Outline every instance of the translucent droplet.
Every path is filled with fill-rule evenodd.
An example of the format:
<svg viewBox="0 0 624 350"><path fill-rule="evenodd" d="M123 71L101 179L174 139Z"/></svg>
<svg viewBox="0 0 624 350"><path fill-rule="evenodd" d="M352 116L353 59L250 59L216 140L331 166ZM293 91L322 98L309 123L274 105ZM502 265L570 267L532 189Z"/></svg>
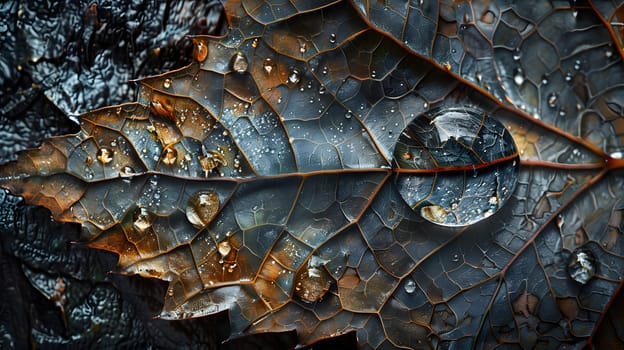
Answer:
<svg viewBox="0 0 624 350"><path fill-rule="evenodd" d="M319 89L318 93L321 95L325 94L326 90L327 89L323 86L322 85Z"/></svg>
<svg viewBox="0 0 624 350"><path fill-rule="evenodd" d="M237 52L232 58L231 64L232 70L233 70L238 73L243 73L247 71L248 67L248 61L245 55L241 52Z"/></svg>
<svg viewBox="0 0 624 350"><path fill-rule="evenodd" d="M548 77L545 75L543 75L541 81L542 85L547 85L549 81L548 82Z"/></svg>
<svg viewBox="0 0 624 350"><path fill-rule="evenodd" d="M137 208L133 215L133 227L137 232L142 233L148 230L152 225L153 220L152 216L147 209L143 208Z"/></svg>
<svg viewBox="0 0 624 350"><path fill-rule="evenodd" d="M164 150L163 158L162 156L162 162L167 165L171 166L171 165L175 164L175 163L177 159L177 151L174 147L169 147Z"/></svg>
<svg viewBox="0 0 624 350"><path fill-rule="evenodd" d="M132 167L128 166L124 166L120 169L119 173L121 177L131 177L135 175L136 175L136 173L134 169Z"/></svg>
<svg viewBox="0 0 624 350"><path fill-rule="evenodd" d="M304 266L297 274L295 278L294 289L294 293L298 298L307 303L312 303L321 300L321 299L329 289L330 283L327 273L322 267L308 266Z"/></svg>
<svg viewBox="0 0 624 350"><path fill-rule="evenodd" d="M330 36L330 43L336 43L336 35L335 33L331 33Z"/></svg>
<svg viewBox="0 0 624 350"><path fill-rule="evenodd" d="M516 48L514 51L513 56L513 60L517 61L520 60L521 56L521 52L520 48Z"/></svg>
<svg viewBox="0 0 624 350"><path fill-rule="evenodd" d="M208 54L208 46L202 41L198 41L196 44L196 52L195 56L198 62L203 62L206 58Z"/></svg>
<svg viewBox="0 0 624 350"><path fill-rule="evenodd" d="M514 76L513 76L515 84L519 86L522 85L525 79L523 70L520 68L516 68L514 71Z"/></svg>
<svg viewBox="0 0 624 350"><path fill-rule="evenodd" d="M573 251L568 260L567 270L570 277L579 283L585 284L594 276L595 272L595 268L596 260L594 254L588 249L584 247L579 247Z"/></svg>
<svg viewBox="0 0 624 350"><path fill-rule="evenodd" d="M270 75L274 70L276 68L276 64L273 62L271 58L265 58L263 62L263 68L266 74Z"/></svg>
<svg viewBox="0 0 624 350"><path fill-rule="evenodd" d="M97 160L101 162L102 164L106 164L110 163L113 159L113 151L108 148L103 147L99 149L98 150L96 156Z"/></svg>
<svg viewBox="0 0 624 350"><path fill-rule="evenodd" d="M411 294L416 290L416 284L414 280L410 278L408 278L405 283L404 285L404 289L406 293Z"/></svg>
<svg viewBox="0 0 624 350"><path fill-rule="evenodd" d="M581 63L580 60L576 60L574 64L573 68L578 71L578 69L579 71L581 67Z"/></svg>
<svg viewBox="0 0 624 350"><path fill-rule="evenodd" d="M613 55L613 51L611 49L607 49L605 52L605 57L607 58L611 58Z"/></svg>
<svg viewBox="0 0 624 350"><path fill-rule="evenodd" d="M219 197L215 191L200 191L189 198L185 209L187 220L197 228L204 228L211 222L218 213L220 202Z"/></svg>
<svg viewBox="0 0 624 350"><path fill-rule="evenodd" d="M492 215L506 204L512 194L518 179L519 166L517 149L510 133L497 119L470 107L435 109L414 118L400 135L394 151L395 183L400 194L406 203L427 221L444 226L463 226L475 223Z"/></svg>
<svg viewBox="0 0 624 350"><path fill-rule="evenodd" d="M299 83L301 79L301 73L298 68L292 68L289 74L288 79L288 83L292 85L295 85Z"/></svg>
<svg viewBox="0 0 624 350"><path fill-rule="evenodd" d="M553 92L548 95L547 100L549 107L553 108L556 107L558 100L558 95L555 93Z"/></svg>
<svg viewBox="0 0 624 350"><path fill-rule="evenodd" d="M163 87L166 89L169 89L170 88L172 84L172 80L168 78L166 79L165 79L163 83Z"/></svg>
<svg viewBox="0 0 624 350"><path fill-rule="evenodd" d="M223 257L225 257L230 253L232 248L230 243L228 242L230 241L223 241L218 243L218 250L219 254Z"/></svg>
<svg viewBox="0 0 624 350"><path fill-rule="evenodd" d="M568 72L565 77L565 80L568 82L572 80L573 76L573 74L569 72Z"/></svg>
<svg viewBox="0 0 624 350"><path fill-rule="evenodd" d="M345 118L347 119L351 119L352 117L352 113L351 111L347 111L345 114Z"/></svg>

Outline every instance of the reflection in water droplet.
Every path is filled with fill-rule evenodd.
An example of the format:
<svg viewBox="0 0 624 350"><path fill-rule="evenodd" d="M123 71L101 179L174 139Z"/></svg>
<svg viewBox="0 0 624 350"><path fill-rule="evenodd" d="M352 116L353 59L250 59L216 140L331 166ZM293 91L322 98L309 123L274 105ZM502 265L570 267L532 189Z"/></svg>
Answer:
<svg viewBox="0 0 624 350"><path fill-rule="evenodd" d="M312 303L321 300L329 288L330 281L327 274L322 267L308 266L302 268L297 274L295 278L294 290L294 294L306 303Z"/></svg>
<svg viewBox="0 0 624 350"><path fill-rule="evenodd" d="M233 70L238 73L243 73L247 71L248 67L248 61L245 55L241 52L237 52L232 58L231 64L232 70Z"/></svg>
<svg viewBox="0 0 624 350"><path fill-rule="evenodd" d="M517 61L520 60L521 56L521 51L519 47L515 49L513 55L513 60Z"/></svg>
<svg viewBox="0 0 624 350"><path fill-rule="evenodd" d="M336 35L335 33L331 33L330 36L330 43L335 43L336 41Z"/></svg>
<svg viewBox="0 0 624 350"><path fill-rule="evenodd" d="M517 149L509 131L496 119L478 110L466 107L460 108L436 109L415 118L402 132L394 149L394 165L397 170L395 181L400 194L407 204L426 220L444 226L463 226L478 222L492 215L503 207L510 198L518 178L519 165Z"/></svg>
<svg viewBox="0 0 624 350"><path fill-rule="evenodd" d="M549 107L553 108L556 107L558 100L558 96L555 92L549 94L547 100Z"/></svg>
<svg viewBox="0 0 624 350"><path fill-rule="evenodd" d="M218 243L218 250L219 254L223 257L225 257L231 252L231 248L232 248L229 242L230 241L223 241Z"/></svg>
<svg viewBox="0 0 624 350"><path fill-rule="evenodd" d="M99 149L98 150L96 156L97 159L103 164L107 164L111 162L112 160L113 155L113 151L107 148L103 147Z"/></svg>
<svg viewBox="0 0 624 350"><path fill-rule="evenodd" d="M567 270L570 277L581 284L585 284L592 278L595 273L595 266L596 260L594 254L588 249L584 247L579 247L573 251L568 260Z"/></svg>
<svg viewBox="0 0 624 350"><path fill-rule="evenodd" d="M169 147L165 149L163 157L162 162L167 165L171 165L175 164L177 157L177 151L174 147Z"/></svg>
<svg viewBox="0 0 624 350"><path fill-rule="evenodd" d="M168 78L164 80L163 85L164 88L168 89L170 88L172 84L172 80Z"/></svg>
<svg viewBox="0 0 624 350"><path fill-rule="evenodd" d="M414 280L410 278L408 278L405 283L404 285L404 289L406 293L411 294L416 290L416 284Z"/></svg>
<svg viewBox="0 0 624 350"><path fill-rule="evenodd" d="M573 76L573 74L569 72L568 72L565 77L565 80L569 82L570 81L572 80Z"/></svg>
<svg viewBox="0 0 624 350"><path fill-rule="evenodd" d="M132 167L128 166L123 166L120 170L119 175L122 177L131 177L135 175L136 175L136 173L134 169Z"/></svg>
<svg viewBox="0 0 624 350"><path fill-rule="evenodd" d="M276 64L273 62L271 58L265 58L263 62L263 68L266 74L270 75L274 70L276 68Z"/></svg>
<svg viewBox="0 0 624 350"><path fill-rule="evenodd" d="M516 68L514 71L514 76L513 76L515 84L519 86L523 84L524 80L525 79L523 70L520 68Z"/></svg>
<svg viewBox="0 0 624 350"><path fill-rule="evenodd" d="M189 198L185 211L187 218L191 224L198 228L204 228L214 219L219 209L220 200L215 191L200 191Z"/></svg>
<svg viewBox="0 0 624 350"><path fill-rule="evenodd" d="M153 220L152 216L147 209L143 208L137 208L133 215L133 227L137 232L142 233L149 229L152 225L152 220Z"/></svg>
<svg viewBox="0 0 624 350"><path fill-rule="evenodd" d="M292 85L295 85L299 83L301 79L301 73L298 68L294 67L295 68L292 68L288 77L288 83Z"/></svg>
<svg viewBox="0 0 624 350"><path fill-rule="evenodd" d="M198 41L196 45L196 58L198 62L203 62L206 58L208 54L208 46L202 41Z"/></svg>
<svg viewBox="0 0 624 350"><path fill-rule="evenodd" d="M580 60L576 60L573 67L574 67L574 69L578 71L578 69L579 71L581 67L581 63Z"/></svg>

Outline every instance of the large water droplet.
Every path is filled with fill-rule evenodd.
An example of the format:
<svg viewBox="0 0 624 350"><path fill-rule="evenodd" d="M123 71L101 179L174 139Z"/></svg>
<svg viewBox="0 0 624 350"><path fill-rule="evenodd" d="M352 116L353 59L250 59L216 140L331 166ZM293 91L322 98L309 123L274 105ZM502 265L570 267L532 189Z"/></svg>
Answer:
<svg viewBox="0 0 624 350"><path fill-rule="evenodd" d="M408 278L405 283L404 285L404 289L406 293L411 294L416 290L416 284L414 280L410 278Z"/></svg>
<svg viewBox="0 0 624 350"><path fill-rule="evenodd" d="M568 265L567 267L568 273L572 279L582 284L586 284L595 274L595 268L596 260L594 254L588 249L584 247L579 247L573 251L568 260Z"/></svg>
<svg viewBox="0 0 624 350"><path fill-rule="evenodd" d="M248 67L248 61L245 55L241 52L237 52L232 58L231 64L232 70L233 70L238 73L243 73L247 71Z"/></svg>
<svg viewBox="0 0 624 350"><path fill-rule="evenodd" d="M190 223L199 228L204 228L211 222L218 213L220 201L217 193L213 191L200 191L192 196L188 201L185 211L186 212L186 216Z"/></svg>
<svg viewBox="0 0 624 350"><path fill-rule="evenodd" d="M323 267L312 266L308 265L303 267L297 274L295 278L294 290L294 294L303 301L307 303L312 303L320 300L329 289L330 281L328 274Z"/></svg>
<svg viewBox="0 0 624 350"><path fill-rule="evenodd" d="M394 164L397 174L395 181L400 194L407 204L428 221L445 226L463 226L478 222L492 215L503 207L510 197L517 182L519 167L518 154L512 136L498 120L478 110L466 107L460 108L436 109L415 118L402 132L394 149Z"/></svg>

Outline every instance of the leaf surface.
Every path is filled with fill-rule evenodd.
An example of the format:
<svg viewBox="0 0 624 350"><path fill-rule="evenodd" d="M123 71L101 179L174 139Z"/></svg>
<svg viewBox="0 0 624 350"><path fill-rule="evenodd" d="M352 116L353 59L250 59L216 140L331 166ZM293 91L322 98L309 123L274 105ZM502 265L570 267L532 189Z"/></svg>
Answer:
<svg viewBox="0 0 624 350"><path fill-rule="evenodd" d="M361 348L452 346L488 348L503 342L527 347L589 344L621 284L622 258L622 91L623 72L619 34L613 28L618 9L590 4L571 8L568 3L480 4L412 1L404 3L311 1L283 3L234 1L227 5L231 31L222 38L196 36L194 62L186 68L142 80L137 102L99 109L82 115L80 133L46 140L40 148L23 153L16 162L0 167L0 185L50 210L56 220L82 223L82 237L89 246L119 253L119 271L170 281L161 317L177 319L202 316L228 309L232 333L296 330L302 345L356 329ZM479 111L476 125L485 147L457 135L462 120L417 138L403 136L426 117L454 109ZM438 225L471 204L479 218L468 224ZM434 147L429 138L450 133L442 148ZM573 277L589 263L588 278ZM409 201L413 193L424 193L421 201ZM483 202L493 205L492 211L479 211ZM504 152L488 158L498 144ZM494 183L494 192L478 192ZM440 125L434 117L424 125Z"/></svg>

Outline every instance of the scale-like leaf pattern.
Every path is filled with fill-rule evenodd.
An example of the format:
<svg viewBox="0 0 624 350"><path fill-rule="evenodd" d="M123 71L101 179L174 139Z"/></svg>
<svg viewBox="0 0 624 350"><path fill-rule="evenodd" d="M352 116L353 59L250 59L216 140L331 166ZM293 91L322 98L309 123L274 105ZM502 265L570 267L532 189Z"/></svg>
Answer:
<svg viewBox="0 0 624 350"><path fill-rule="evenodd" d="M297 330L301 344L355 330L361 348L458 346L485 348L511 343L526 347L588 344L621 285L624 263L622 237L623 160L622 87L624 76L618 32L612 29L618 6L571 6L568 2L487 3L405 1L401 3L317 1L269 2L245 0L227 3L231 31L222 38L195 36L194 63L183 69L142 80L138 102L99 109L80 116L81 132L45 141L41 148L23 153L16 162L0 167L0 185L36 204L48 207L56 220L82 223L83 239L89 246L118 253L120 272L169 280L161 318L195 318L228 309L232 333Z"/></svg>

